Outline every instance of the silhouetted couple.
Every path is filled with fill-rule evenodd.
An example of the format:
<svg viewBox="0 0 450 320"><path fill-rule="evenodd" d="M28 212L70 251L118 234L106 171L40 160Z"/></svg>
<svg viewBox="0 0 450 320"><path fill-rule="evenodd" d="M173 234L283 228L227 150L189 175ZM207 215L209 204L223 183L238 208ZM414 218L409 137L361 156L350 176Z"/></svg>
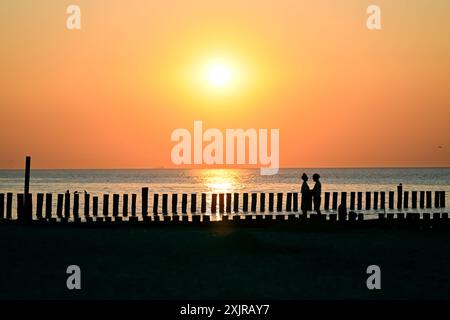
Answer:
<svg viewBox="0 0 450 320"><path fill-rule="evenodd" d="M321 214L320 210L321 198L321 184L319 180L321 176L317 173L313 174L313 180L315 183L313 189L310 189L308 183L308 176L303 172L302 178L303 182L301 188L301 209L304 215L308 211L312 211L312 205L314 202L314 209L319 215Z"/></svg>

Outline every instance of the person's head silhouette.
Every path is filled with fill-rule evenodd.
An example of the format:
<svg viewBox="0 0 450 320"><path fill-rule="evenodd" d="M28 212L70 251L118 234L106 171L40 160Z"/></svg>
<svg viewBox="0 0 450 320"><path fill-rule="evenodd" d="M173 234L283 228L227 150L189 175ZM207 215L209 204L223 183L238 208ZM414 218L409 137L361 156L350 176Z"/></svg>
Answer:
<svg viewBox="0 0 450 320"><path fill-rule="evenodd" d="M313 175L313 181L317 182L320 178L320 175L316 173Z"/></svg>
<svg viewBox="0 0 450 320"><path fill-rule="evenodd" d="M303 173L302 177L301 178L302 180L306 182L308 179L308 175L307 177L306 173Z"/></svg>

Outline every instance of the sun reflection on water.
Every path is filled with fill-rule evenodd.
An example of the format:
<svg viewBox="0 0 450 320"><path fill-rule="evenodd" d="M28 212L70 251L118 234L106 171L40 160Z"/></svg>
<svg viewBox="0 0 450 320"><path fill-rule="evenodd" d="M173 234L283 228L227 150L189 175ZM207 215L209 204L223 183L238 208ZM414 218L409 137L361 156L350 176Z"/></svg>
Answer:
<svg viewBox="0 0 450 320"><path fill-rule="evenodd" d="M202 173L202 182L208 189L212 193L224 193L237 191L243 188L240 178L239 172L237 170L227 169L212 169L210 170L204 170Z"/></svg>

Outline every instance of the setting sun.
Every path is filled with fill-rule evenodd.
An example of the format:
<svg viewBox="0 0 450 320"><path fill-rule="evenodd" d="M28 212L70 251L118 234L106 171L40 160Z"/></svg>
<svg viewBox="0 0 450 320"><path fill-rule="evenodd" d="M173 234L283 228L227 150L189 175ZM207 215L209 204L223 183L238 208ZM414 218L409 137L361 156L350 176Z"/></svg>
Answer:
<svg viewBox="0 0 450 320"><path fill-rule="evenodd" d="M222 61L215 61L207 65L206 70L206 79L208 82L208 84L216 88L223 88L231 85L234 79L235 74L230 64Z"/></svg>

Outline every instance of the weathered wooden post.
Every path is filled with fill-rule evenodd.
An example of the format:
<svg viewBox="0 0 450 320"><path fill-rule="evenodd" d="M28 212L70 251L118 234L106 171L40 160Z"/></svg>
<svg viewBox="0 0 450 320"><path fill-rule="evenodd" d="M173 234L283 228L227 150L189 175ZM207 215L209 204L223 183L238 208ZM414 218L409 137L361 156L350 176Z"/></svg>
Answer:
<svg viewBox="0 0 450 320"><path fill-rule="evenodd" d="M71 195L70 197L70 192L66 191L64 199L64 218L68 219L70 216L70 201Z"/></svg>
<svg viewBox="0 0 450 320"><path fill-rule="evenodd" d="M45 206L45 218L48 219L52 219L52 193L46 193Z"/></svg>
<svg viewBox="0 0 450 320"><path fill-rule="evenodd" d="M217 212L217 194L214 193L210 196L212 196L211 205L211 213L214 214Z"/></svg>
<svg viewBox="0 0 450 320"><path fill-rule="evenodd" d="M89 218L90 214L90 194L86 192L85 191L84 198L84 214L85 218Z"/></svg>
<svg viewBox="0 0 450 320"><path fill-rule="evenodd" d="M207 194L203 193L201 195L201 212L202 214L206 213L207 207L206 195Z"/></svg>
<svg viewBox="0 0 450 320"><path fill-rule="evenodd" d="M225 211L225 207L224 200L225 202L224 196L223 192L222 194L221 192L219 195L219 213L223 214Z"/></svg>
<svg viewBox="0 0 450 320"><path fill-rule="evenodd" d="M12 218L12 212L13 194L10 192L9 191L6 195L6 219L11 220Z"/></svg>
<svg viewBox="0 0 450 320"><path fill-rule="evenodd" d="M330 198L330 192L325 192L324 206L324 210L327 211L329 210ZM305 206L302 202L302 207L307 207L307 205Z"/></svg>
<svg viewBox="0 0 450 320"><path fill-rule="evenodd" d="M122 217L120 216L120 212L119 208L120 204L120 195L118 194L113 194L113 214L114 220L115 222L119 222L122 221Z"/></svg>
<svg viewBox="0 0 450 320"><path fill-rule="evenodd" d="M260 211L261 213L265 212L265 193L260 193Z"/></svg>
<svg viewBox="0 0 450 320"><path fill-rule="evenodd" d="M419 203L420 209L424 209L425 207L425 191L420 191L420 198Z"/></svg>
<svg viewBox="0 0 450 320"><path fill-rule="evenodd" d="M285 208L286 208L286 212L291 212L292 210L292 194L293 193L289 192L288 191L286 199L286 203Z"/></svg>
<svg viewBox="0 0 450 320"><path fill-rule="evenodd" d="M371 208L371 192L366 192L366 199L365 204L366 204L365 206L366 210L370 210Z"/></svg>
<svg viewBox="0 0 450 320"><path fill-rule="evenodd" d="M403 207L406 209L410 208L409 207L409 193L408 191L404 191L404 200Z"/></svg>
<svg viewBox="0 0 450 320"><path fill-rule="evenodd" d="M79 195L76 191L76 193L74 193L74 198L73 211L73 215L75 220L79 219Z"/></svg>
<svg viewBox="0 0 450 320"><path fill-rule="evenodd" d="M24 201L24 194L17 194L17 218L22 217L23 220Z"/></svg>
<svg viewBox="0 0 450 320"><path fill-rule="evenodd" d="M128 217L128 203L129 195L127 194L123 194L122 209L122 213L123 217Z"/></svg>
<svg viewBox="0 0 450 320"><path fill-rule="evenodd" d="M162 196L162 214L167 215L168 213L168 194L164 193Z"/></svg>
<svg viewBox="0 0 450 320"><path fill-rule="evenodd" d="M286 202L285 206L286 212L291 212L292 210L292 192L288 192L287 194L286 192Z"/></svg>
<svg viewBox="0 0 450 320"><path fill-rule="evenodd" d="M96 217L96 222L102 222L106 219L104 217L100 217L99 197L100 196L93 196L93 216Z"/></svg>
<svg viewBox="0 0 450 320"><path fill-rule="evenodd" d="M227 193L226 196L226 211L227 213L231 213L231 203L232 197L231 193Z"/></svg>
<svg viewBox="0 0 450 320"><path fill-rule="evenodd" d="M434 206L435 208L439 208L440 206L440 191L435 191Z"/></svg>
<svg viewBox="0 0 450 320"><path fill-rule="evenodd" d="M43 209L44 199L44 195L43 193L39 193L37 194L36 211L36 218L39 220L43 219Z"/></svg>
<svg viewBox="0 0 450 320"><path fill-rule="evenodd" d="M338 208L338 192L333 192L332 195L332 210L336 211Z"/></svg>
<svg viewBox="0 0 450 320"><path fill-rule="evenodd" d="M380 209L384 210L385 208L385 192L380 192Z"/></svg>
<svg viewBox="0 0 450 320"><path fill-rule="evenodd" d="M269 193L269 209L268 207L269 212L273 212L274 210L274 193Z"/></svg>
<svg viewBox="0 0 450 320"><path fill-rule="evenodd" d="M116 219L119 215L119 194L113 194L113 215Z"/></svg>
<svg viewBox="0 0 450 320"><path fill-rule="evenodd" d="M445 191L441 191L440 194L440 208L444 208L446 207L445 200L446 200L445 198L446 196Z"/></svg>
<svg viewBox="0 0 450 320"><path fill-rule="evenodd" d="M91 216L90 218L90 194L85 191L84 194L83 209L84 207L83 214L86 222L92 222L93 220Z"/></svg>
<svg viewBox="0 0 450 320"><path fill-rule="evenodd" d="M432 208L432 192L430 191L426 191L426 208Z"/></svg>
<svg viewBox="0 0 450 320"><path fill-rule="evenodd" d="M412 191L412 195L411 206L412 209L417 209L417 191Z"/></svg>
<svg viewBox="0 0 450 320"><path fill-rule="evenodd" d="M141 202L142 216L144 217L148 215L148 196L149 188L147 187L143 187L141 191L141 198L142 196Z"/></svg>
<svg viewBox="0 0 450 320"><path fill-rule="evenodd" d="M282 212L282 205L283 197L283 193L277 193L277 212Z"/></svg>
<svg viewBox="0 0 450 320"><path fill-rule="evenodd" d="M249 212L248 211L248 202L249 200L248 193L244 193L243 196L243 204L242 211L245 213Z"/></svg>
<svg viewBox="0 0 450 320"><path fill-rule="evenodd" d="M257 204L257 193L252 193L251 208L251 212L254 213L256 212Z"/></svg>
<svg viewBox="0 0 450 320"><path fill-rule="evenodd" d="M394 193L395 195L394 191L389 191L389 209L392 209L390 210L394 209Z"/></svg>
<svg viewBox="0 0 450 320"><path fill-rule="evenodd" d="M5 219L5 213L4 208L5 210L5 204L4 200L5 198L4 193L0 193L0 218L1 220Z"/></svg>
<svg viewBox="0 0 450 320"><path fill-rule="evenodd" d="M172 214L177 214L177 201L178 197L177 193L173 193L171 199L172 197L171 210Z"/></svg>
<svg viewBox="0 0 450 320"><path fill-rule="evenodd" d="M354 211L355 210L355 206L356 194L355 192L351 192L350 195L350 210Z"/></svg>
<svg viewBox="0 0 450 320"><path fill-rule="evenodd" d="M401 210L402 208L402 201L403 187L401 183L397 186L397 209Z"/></svg>
<svg viewBox="0 0 450 320"><path fill-rule="evenodd" d="M26 220L27 221L32 221L33 219L32 215L33 211L33 199L32 201L33 196L30 192L26 197L26 199L24 200L27 205Z"/></svg>
<svg viewBox="0 0 450 320"><path fill-rule="evenodd" d="M239 193L235 192L234 194L233 192L233 211L234 213L238 213L239 211Z"/></svg>
<svg viewBox="0 0 450 320"><path fill-rule="evenodd" d="M196 202L197 198L197 194L196 193L192 193L191 196L191 213L196 213L197 207Z"/></svg>
<svg viewBox="0 0 450 320"><path fill-rule="evenodd" d="M24 194L24 208L23 213L19 216L18 214L18 219L20 220L31 221L32 219L32 202L30 202L31 198L29 196L30 173L31 169L31 158L30 156L26 156L25 167L25 173Z"/></svg>
<svg viewBox="0 0 450 320"><path fill-rule="evenodd" d="M357 210L362 210L362 192L357 192Z"/></svg>
<svg viewBox="0 0 450 320"><path fill-rule="evenodd" d="M103 197L103 215L106 219L109 215L109 194L104 194Z"/></svg>
<svg viewBox="0 0 450 320"><path fill-rule="evenodd" d="M159 195L158 193L154 193L153 202L153 209L152 211L154 216L156 216L158 213L158 209Z"/></svg>
<svg viewBox="0 0 450 320"><path fill-rule="evenodd" d="M131 215L134 217L136 217L137 211L136 213L137 209L136 211L137 205L137 194L134 194L133 192L131 199Z"/></svg>
<svg viewBox="0 0 450 320"><path fill-rule="evenodd" d="M98 196L93 196L93 216L96 217L98 216Z"/></svg>
<svg viewBox="0 0 450 320"><path fill-rule="evenodd" d="M293 194L293 210L294 212L298 212L298 194L299 193L295 192Z"/></svg>
<svg viewBox="0 0 450 320"><path fill-rule="evenodd" d="M187 214L187 201L188 195L184 193L182 195L182 214Z"/></svg>
<svg viewBox="0 0 450 320"><path fill-rule="evenodd" d="M378 204L379 192L375 192L373 193L374 197L373 204L373 208L374 210L378 210Z"/></svg>
<svg viewBox="0 0 450 320"><path fill-rule="evenodd" d="M63 208L64 194L58 194L57 197L57 217L61 219L63 218Z"/></svg>

